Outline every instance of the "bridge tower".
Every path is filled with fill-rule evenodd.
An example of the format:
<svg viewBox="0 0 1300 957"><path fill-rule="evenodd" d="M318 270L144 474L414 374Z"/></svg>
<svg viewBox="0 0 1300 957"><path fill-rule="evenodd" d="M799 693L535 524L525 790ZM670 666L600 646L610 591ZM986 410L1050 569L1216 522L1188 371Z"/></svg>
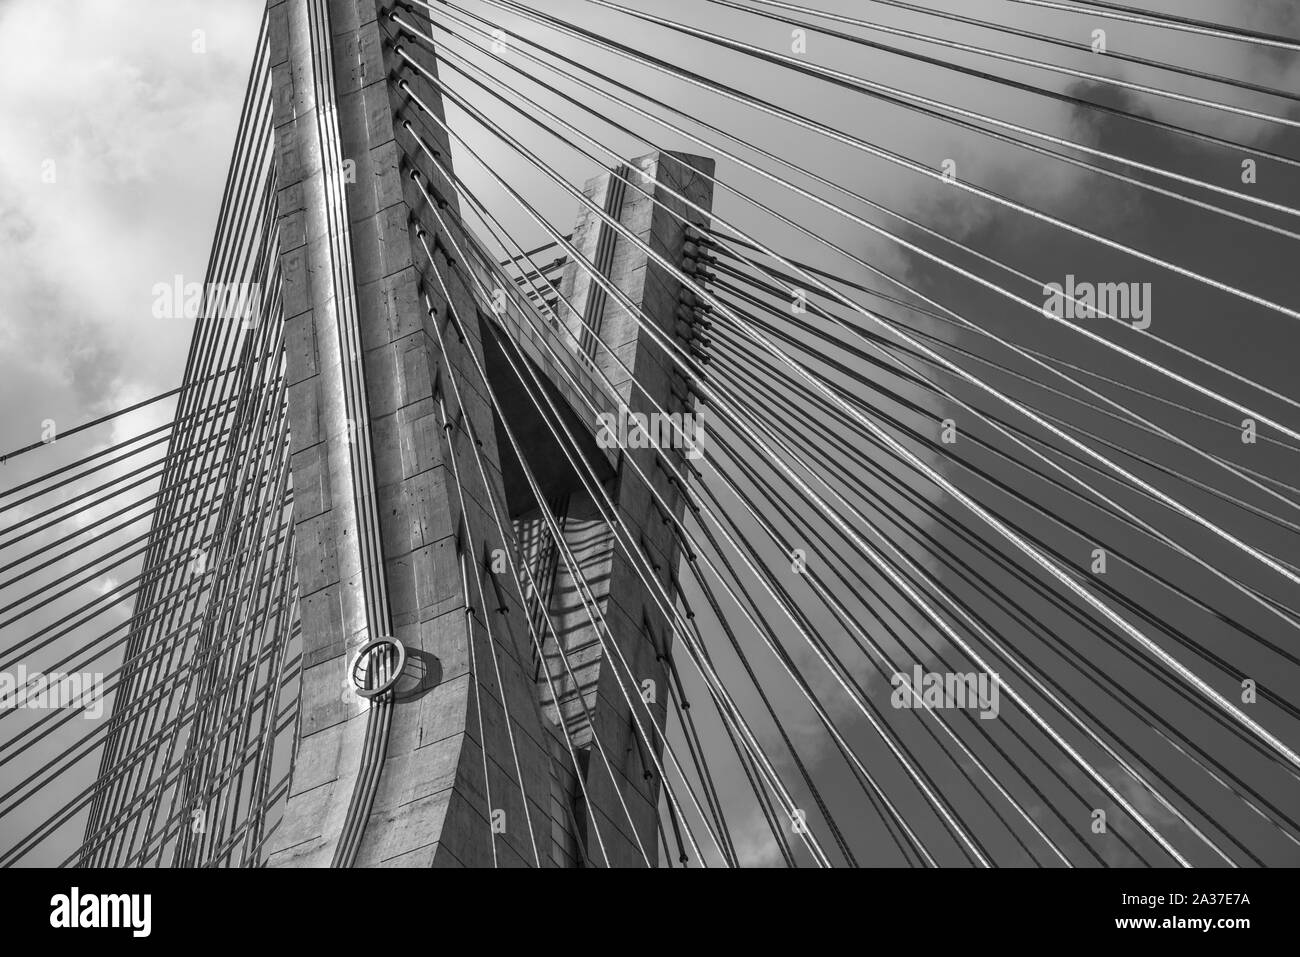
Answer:
<svg viewBox="0 0 1300 957"><path fill-rule="evenodd" d="M601 448L598 415L689 407L694 395L654 343L574 260L565 265L558 314L543 350L515 303L496 314L475 289L465 233L444 234L424 197L438 196L445 222L459 222L458 190L418 146L415 135L434 146L449 169L453 150L444 131L421 114L394 80L404 79L423 103L440 110L439 88L394 54L399 37L386 0L269 0L269 41L293 500L292 521L302 637L302 665L293 769L281 823L266 851L270 866L578 865L596 862L590 822L598 822L612 865L657 862L658 780L614 668L584 613L571 569L545 555L543 520L527 476L538 480L658 727L664 727L671 630L634 569L618 551L577 473L557 466L559 454L503 353L508 349L540 371L582 432L605 489L671 595L679 553L671 523L622 456L631 455L681 517L682 499L650 449ZM682 261L688 230L639 190L669 202L664 185L709 207L711 161L679 154L650 154L587 182L585 196L674 263ZM682 306L680 284L585 204L570 242L668 335L676 335ZM540 588L527 597L492 562L501 553L528 564ZM539 656L527 626L530 604L542 603L556 624ZM400 661L387 636L399 641L406 658L390 692L363 698L355 684L384 680ZM557 722L563 720L578 754L588 806ZM401 16L430 33L426 13L401 3ZM526 439L522 467L507 441L506 426ZM616 782L592 752L594 734L604 745ZM510 511L505 540L498 533L493 506ZM573 672L571 680L556 646L557 635Z"/></svg>

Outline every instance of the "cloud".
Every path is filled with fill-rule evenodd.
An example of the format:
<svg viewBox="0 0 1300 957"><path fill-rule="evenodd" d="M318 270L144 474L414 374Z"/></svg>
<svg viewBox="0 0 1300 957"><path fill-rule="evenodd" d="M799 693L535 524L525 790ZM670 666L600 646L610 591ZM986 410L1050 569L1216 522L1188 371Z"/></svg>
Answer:
<svg viewBox="0 0 1300 957"><path fill-rule="evenodd" d="M70 424L107 408L119 390L133 387L154 394L179 382L190 324L155 320L149 312L152 284L175 274L202 275L261 8L259 1L96 4L87 0L13 0L0 11L0 120L6 132L6 148L0 158L0 256L6 264L0 287L0 400L7 407L33 408ZM49 45L31 38L58 38L59 69L49 69ZM193 52L193 30L205 30L206 54Z"/></svg>
<svg viewBox="0 0 1300 957"><path fill-rule="evenodd" d="M732 830L732 836L740 866L751 868L780 866L782 862L781 852L774 839L766 819L758 808L754 807L746 819Z"/></svg>

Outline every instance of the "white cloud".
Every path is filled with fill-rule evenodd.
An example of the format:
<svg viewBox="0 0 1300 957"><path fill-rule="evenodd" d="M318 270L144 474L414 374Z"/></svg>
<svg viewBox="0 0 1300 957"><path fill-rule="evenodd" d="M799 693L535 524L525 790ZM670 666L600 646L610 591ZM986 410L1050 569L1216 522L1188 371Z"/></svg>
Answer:
<svg viewBox="0 0 1300 957"><path fill-rule="evenodd" d="M179 383L191 324L153 319L149 310L153 283L176 274L202 276L262 6L259 0L101 3L90 0L15 0L0 10L0 124L7 136L0 157L0 256L6 264L0 285L0 402L11 408L30 408L70 424L103 410L123 392L153 394ZM22 421L0 424L0 440L16 446ZM205 29L207 53L192 52L192 30ZM57 69L51 69L50 42L59 44ZM42 181L51 161L54 183Z"/></svg>

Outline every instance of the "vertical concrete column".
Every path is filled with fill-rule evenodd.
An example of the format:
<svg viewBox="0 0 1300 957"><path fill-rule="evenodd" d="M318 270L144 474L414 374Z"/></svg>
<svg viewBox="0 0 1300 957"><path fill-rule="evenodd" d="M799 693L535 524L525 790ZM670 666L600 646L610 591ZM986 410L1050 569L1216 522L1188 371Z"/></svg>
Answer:
<svg viewBox="0 0 1300 957"><path fill-rule="evenodd" d="M271 0L268 6L284 310L291 461L295 491L294 528L300 615L303 635L297 761L283 823L269 857L272 864L293 863L323 866L330 862L358 765L365 702L346 691L348 659L369 636L362 587L357 502L351 492L357 465L351 439L355 433L344 399L342 334L339 325L340 297L349 298L337 265L337 231L331 222L331 192L326 173L341 178L341 168L327 169L329 138L320 121L322 113L333 108L329 88L320 82L320 56L314 34L322 11L308 0Z"/></svg>
<svg viewBox="0 0 1300 957"><path fill-rule="evenodd" d="M482 349L476 301L409 172L414 166L446 204L444 218L458 220L455 195L416 145L403 120L450 163L446 137L391 81L405 77L424 103L440 110L437 88L393 55L397 31L382 0L271 0L271 22L292 444L304 662L295 766L284 818L269 856L272 865L327 865L357 781L366 707L346 688L348 664L368 636L360 573L368 506L379 528L379 561L393 633L407 648L411 659L398 684L386 754L357 863L363 865L491 865L494 848L500 865L532 865L535 845L544 865L568 852L554 847L551 754L553 743L537 709L519 597L502 578L503 601L485 577L486 608L473 584L494 549L513 550L513 542L499 540L466 428L474 436L497 502L504 502L493 415L472 357ZM468 514L462 516L447 445L453 442ZM461 554L469 560L472 627L462 583ZM358 388L366 409L362 421L348 421ZM438 399L461 429L443 432ZM437 260L430 266L416 231L423 228ZM432 55L408 42L410 53L432 69ZM462 342L448 309L454 309L469 333ZM454 375L465 404L458 407L447 376ZM509 706L515 747L508 737L502 703ZM361 355L348 354L349 331L355 331ZM404 9L403 18L419 24L421 14ZM470 640L479 673L470 674ZM373 502L356 492L368 484Z"/></svg>
<svg viewBox="0 0 1300 957"><path fill-rule="evenodd" d="M656 821L660 782L650 753L662 754L662 742L652 727L666 728L669 677L663 659L671 653L671 626L637 571L599 521L593 502L575 487L569 500L565 534L598 598L615 643L632 671L605 656L577 597L576 583L561 563L552 590L552 605L577 676L577 688L565 675L555 654L546 663L563 689L557 710L585 745L591 745L591 728L583 726L580 694L593 718L596 732L616 766L619 787L632 810L636 833L654 862L656 858ZM628 413L695 412L689 384L662 347L576 263L570 263L560 286L571 305L562 318L574 335L566 339L575 355L594 362L614 385ZM712 197L712 160L686 154L654 152L587 183L584 194L670 263L681 264L688 230L665 206L699 226L706 218L667 192L680 193L703 210L711 209ZM675 338L683 287L678 279L584 204L571 241L669 339ZM654 576L671 603L680 551L674 528L637 471L623 461L608 487L624 524L652 565ZM624 840L611 842L623 865L642 863L610 778L597 758L592 755L586 779L592 805L587 812L601 824L602 834L619 833ZM616 454L631 457L678 519L685 504L656 458L663 455L684 471L685 450L623 447ZM651 747L636 729L624 691L630 695ZM653 725L638 701L648 696ZM592 326L602 346L592 344ZM654 197L630 187L628 179Z"/></svg>

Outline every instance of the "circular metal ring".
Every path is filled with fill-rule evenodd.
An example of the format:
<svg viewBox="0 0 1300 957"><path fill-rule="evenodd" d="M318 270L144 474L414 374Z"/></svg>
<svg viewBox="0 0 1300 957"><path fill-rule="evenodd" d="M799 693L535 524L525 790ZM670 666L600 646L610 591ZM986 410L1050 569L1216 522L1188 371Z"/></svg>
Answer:
<svg viewBox="0 0 1300 957"><path fill-rule="evenodd" d="M388 636L371 639L359 650L353 661L350 671L350 678L358 695L370 699L374 698L393 688L400 678L406 664L407 654L405 647L398 639ZM363 688L358 681L357 668L369 654L381 646L390 646L396 650L397 661L387 680L376 688Z"/></svg>

